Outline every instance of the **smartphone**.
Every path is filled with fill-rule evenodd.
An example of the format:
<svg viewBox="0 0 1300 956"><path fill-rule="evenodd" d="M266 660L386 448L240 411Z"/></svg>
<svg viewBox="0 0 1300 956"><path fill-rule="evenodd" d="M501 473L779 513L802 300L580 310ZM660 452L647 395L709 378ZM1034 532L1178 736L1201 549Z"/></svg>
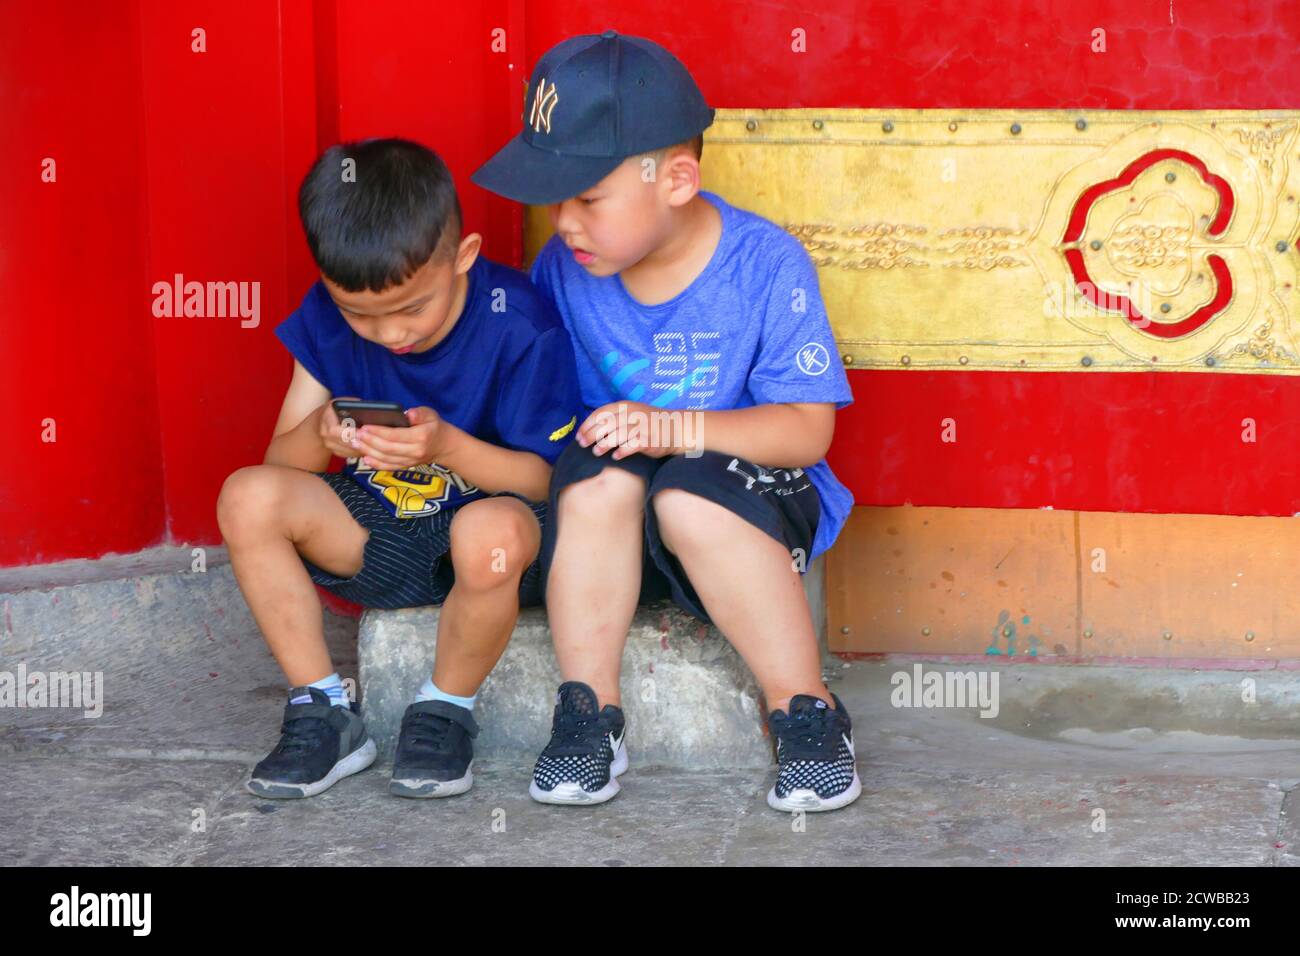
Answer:
<svg viewBox="0 0 1300 956"><path fill-rule="evenodd" d="M408 427L410 423L401 405L391 402L336 399L331 402L336 415L341 422L349 418L359 426L370 425L393 427Z"/></svg>

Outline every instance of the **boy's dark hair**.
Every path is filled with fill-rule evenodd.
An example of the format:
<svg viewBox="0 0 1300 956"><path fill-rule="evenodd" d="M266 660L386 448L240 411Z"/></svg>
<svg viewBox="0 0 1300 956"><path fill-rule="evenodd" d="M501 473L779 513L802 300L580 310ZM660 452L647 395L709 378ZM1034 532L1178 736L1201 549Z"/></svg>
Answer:
<svg viewBox="0 0 1300 956"><path fill-rule="evenodd" d="M305 176L299 192L299 211L310 250L322 274L348 292L370 291L379 292L405 281L437 252L451 258L459 242L462 220L453 178L443 161L430 149L408 140L388 138L338 144L325 151Z"/></svg>

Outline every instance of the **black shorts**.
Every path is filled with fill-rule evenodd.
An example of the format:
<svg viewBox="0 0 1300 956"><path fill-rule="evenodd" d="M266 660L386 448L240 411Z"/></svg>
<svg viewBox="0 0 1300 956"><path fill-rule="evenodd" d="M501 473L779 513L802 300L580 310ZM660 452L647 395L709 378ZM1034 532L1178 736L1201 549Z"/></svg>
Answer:
<svg viewBox="0 0 1300 956"><path fill-rule="evenodd" d="M454 571L450 557L450 524L457 509L448 509L423 518L399 520L347 473L315 473L335 491L355 520L369 531L360 572L349 578L341 578L322 569L300 556L313 582L344 599L368 608L390 609L442 604L454 583ZM534 561L522 575L519 593L521 607L541 604L542 593L539 561ZM525 501L545 529L547 506L509 493L502 493Z"/></svg>
<svg viewBox="0 0 1300 956"><path fill-rule="evenodd" d="M820 498L803 469L769 469L734 456L707 451L695 459L684 456L657 458L636 454L615 461L609 452L599 456L573 441L554 465L550 489L550 514L557 515L558 494L567 486L594 476L607 467L621 468L640 476L646 484L643 572L639 602L644 604L668 598L701 620L710 620L682 566L662 542L651 498L668 487L680 489L721 505L781 543L796 558L802 555L803 561L795 566L806 569L820 516ZM556 521L544 522L541 555L543 591L556 544Z"/></svg>

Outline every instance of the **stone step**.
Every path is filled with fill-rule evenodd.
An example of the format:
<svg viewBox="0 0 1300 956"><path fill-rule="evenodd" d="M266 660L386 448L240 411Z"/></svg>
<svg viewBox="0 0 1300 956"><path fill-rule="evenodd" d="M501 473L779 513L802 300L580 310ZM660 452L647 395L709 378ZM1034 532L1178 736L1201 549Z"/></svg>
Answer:
<svg viewBox="0 0 1300 956"><path fill-rule="evenodd" d="M775 756L765 726L766 711L758 685L735 650L717 630L666 603L638 608L626 642L621 687L629 754L638 764L697 769L754 768L771 764ZM544 609L523 609L509 646L481 689L477 709L481 729L474 750L495 759L532 761L548 739L559 675ZM367 727L385 755L392 754L402 715L435 659L439 608L429 607L391 611L368 611L362 616L358 638L359 682L364 691L363 708ZM817 560L803 579L819 634L824 628L821 610L822 564Z"/></svg>
<svg viewBox="0 0 1300 956"><path fill-rule="evenodd" d="M637 763L707 769L765 766L773 756L765 735L759 688L738 655L718 632L669 605L640 607L629 633L623 662L622 705L627 721L626 747ZM481 726L475 752L501 759L533 759L548 740L556 689L560 680L544 610L535 608L523 610L509 646L481 689L476 712ZM366 727L384 752L391 755L401 717L415 689L427 678L435 653L439 609L431 607L396 611L367 611L362 619L357 643Z"/></svg>

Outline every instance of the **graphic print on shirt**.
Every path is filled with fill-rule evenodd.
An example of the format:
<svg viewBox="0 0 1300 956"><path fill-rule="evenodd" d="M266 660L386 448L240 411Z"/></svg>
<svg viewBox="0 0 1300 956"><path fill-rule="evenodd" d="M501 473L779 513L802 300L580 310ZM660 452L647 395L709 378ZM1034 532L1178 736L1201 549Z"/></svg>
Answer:
<svg viewBox="0 0 1300 956"><path fill-rule="evenodd" d="M600 368L610 383L616 396L633 401L644 401L653 407L662 408L673 406L683 409L706 409L717 388L722 352L717 349L720 333L716 331L693 331L689 332L659 332L652 335L656 358L635 358L619 364L624 357L617 351L610 351L603 357ZM649 385L637 379L648 369L650 378ZM688 404L678 404L684 396Z"/></svg>
<svg viewBox="0 0 1300 956"><path fill-rule="evenodd" d="M378 471L359 463L348 465L354 479L388 507L397 519L428 517L449 507L456 507L482 495L478 488L455 473L436 464L428 464L396 471Z"/></svg>

